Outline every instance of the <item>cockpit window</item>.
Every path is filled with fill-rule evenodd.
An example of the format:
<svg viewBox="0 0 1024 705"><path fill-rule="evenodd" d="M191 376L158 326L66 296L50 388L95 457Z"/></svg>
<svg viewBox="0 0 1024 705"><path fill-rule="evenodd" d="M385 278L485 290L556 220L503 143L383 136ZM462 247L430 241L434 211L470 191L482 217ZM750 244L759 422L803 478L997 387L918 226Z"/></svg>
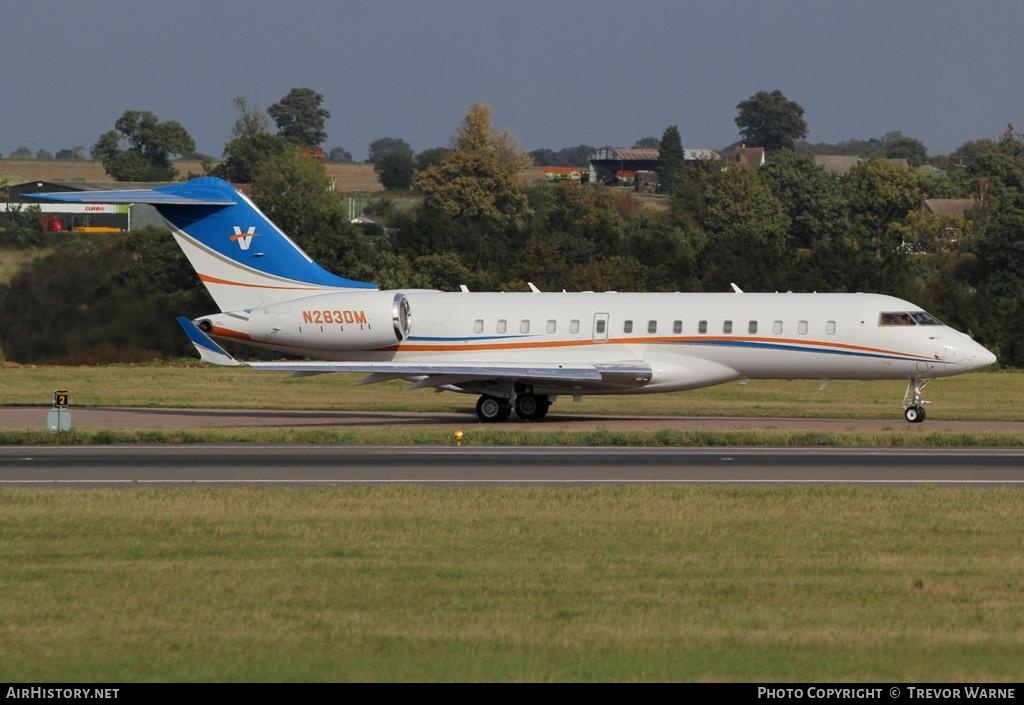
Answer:
<svg viewBox="0 0 1024 705"><path fill-rule="evenodd" d="M924 325L943 325L942 322L927 312L921 311L913 312L884 312L880 314L879 326L901 326Z"/></svg>
<svg viewBox="0 0 1024 705"><path fill-rule="evenodd" d="M915 321L909 313L905 312L884 312L880 314L880 326L910 326L915 325Z"/></svg>

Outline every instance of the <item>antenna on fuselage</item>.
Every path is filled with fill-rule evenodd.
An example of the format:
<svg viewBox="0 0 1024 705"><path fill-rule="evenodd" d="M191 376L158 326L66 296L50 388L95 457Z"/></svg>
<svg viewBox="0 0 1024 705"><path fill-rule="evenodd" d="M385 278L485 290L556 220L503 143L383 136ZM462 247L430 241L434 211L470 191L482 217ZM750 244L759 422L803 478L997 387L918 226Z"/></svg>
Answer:
<svg viewBox="0 0 1024 705"><path fill-rule="evenodd" d="M736 283L730 283L732 290L736 293L740 294L744 293Z"/></svg>

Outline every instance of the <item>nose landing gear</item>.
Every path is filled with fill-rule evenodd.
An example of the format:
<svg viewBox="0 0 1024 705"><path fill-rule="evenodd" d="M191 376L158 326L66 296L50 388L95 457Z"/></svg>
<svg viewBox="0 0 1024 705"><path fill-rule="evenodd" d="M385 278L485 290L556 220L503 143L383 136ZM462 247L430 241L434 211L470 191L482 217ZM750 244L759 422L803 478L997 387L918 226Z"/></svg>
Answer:
<svg viewBox="0 0 1024 705"><path fill-rule="evenodd" d="M911 423L920 423L924 421L926 417L924 405L931 402L923 399L923 389L926 387L930 380L911 379L909 383L903 399L904 412L904 416L907 421Z"/></svg>

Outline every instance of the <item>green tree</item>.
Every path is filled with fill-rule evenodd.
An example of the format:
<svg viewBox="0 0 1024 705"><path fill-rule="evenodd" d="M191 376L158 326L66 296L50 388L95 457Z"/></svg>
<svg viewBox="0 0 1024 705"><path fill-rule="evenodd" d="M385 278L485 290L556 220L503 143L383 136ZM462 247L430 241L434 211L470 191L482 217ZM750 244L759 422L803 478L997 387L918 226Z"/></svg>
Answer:
<svg viewBox="0 0 1024 705"><path fill-rule="evenodd" d="M453 151L449 148L438 147L426 149L416 155L416 169L421 171L435 165L441 164L444 160Z"/></svg>
<svg viewBox="0 0 1024 705"><path fill-rule="evenodd" d="M387 190L408 190L412 182L416 166L416 162L411 148L404 144L400 147L396 147L374 162L374 169L382 186Z"/></svg>
<svg viewBox="0 0 1024 705"><path fill-rule="evenodd" d="M115 129L104 133L93 147L93 158L101 160L107 173L119 181L169 181L177 177L177 171L171 164L171 156L185 156L195 152L195 143L186 130L176 120L162 122L150 111L127 111L115 122Z"/></svg>
<svg viewBox="0 0 1024 705"><path fill-rule="evenodd" d="M295 145L278 136L265 133L259 133L249 137L239 137L226 144L224 151L224 159L209 173L234 183L251 183L262 165L266 162L281 157L288 152L295 151Z"/></svg>
<svg viewBox="0 0 1024 705"><path fill-rule="evenodd" d="M556 166L572 166L583 167L588 166L590 154L595 150L591 145L578 145L576 146L563 148L557 152L556 159L557 161Z"/></svg>
<svg viewBox="0 0 1024 705"><path fill-rule="evenodd" d="M520 179L520 171L529 164L529 156L523 155L510 133L492 131L489 105L476 103L469 109L454 141L454 151L440 164L432 166L416 175L412 187L424 195L423 208L442 212L458 220L488 221L503 227L521 225L529 211L527 198Z"/></svg>
<svg viewBox="0 0 1024 705"><path fill-rule="evenodd" d="M786 98L782 92L777 89L771 92L760 91L737 105L739 112L735 120L744 141L751 146L761 146L771 153L784 148L793 148L795 140L805 138L807 131L807 125L803 118L804 110L799 104Z"/></svg>
<svg viewBox="0 0 1024 705"><path fill-rule="evenodd" d="M44 149L38 149L35 154L35 159L40 160L51 160L55 158L52 153Z"/></svg>
<svg viewBox="0 0 1024 705"><path fill-rule="evenodd" d="M333 163L353 163L353 158L351 152L340 146L336 146L329 151L327 158L328 162Z"/></svg>
<svg viewBox="0 0 1024 705"><path fill-rule="evenodd" d="M541 148L529 152L528 155L536 166L559 166L557 151L546 148Z"/></svg>
<svg viewBox="0 0 1024 705"><path fill-rule="evenodd" d="M24 146L20 146L12 151L9 155L9 158L14 159L33 159L33 154L32 150Z"/></svg>
<svg viewBox="0 0 1024 705"><path fill-rule="evenodd" d="M848 203L839 182L815 163L811 155L798 155L792 150L779 151L758 172L762 180L781 205L789 218L790 230L795 246L807 248L822 240L832 240L844 234L848 228Z"/></svg>
<svg viewBox="0 0 1024 705"><path fill-rule="evenodd" d="M400 138L383 137L375 140L369 144L367 163L376 163L395 150L407 151L412 154L412 148L405 140Z"/></svg>
<svg viewBox="0 0 1024 705"><path fill-rule="evenodd" d="M1006 155L1019 160L1024 160L1024 133L1016 132L1012 122L1007 127L996 146L997 150Z"/></svg>
<svg viewBox="0 0 1024 705"><path fill-rule="evenodd" d="M761 291L787 288L792 260L788 237L789 221L780 203L765 186L756 172L740 169L728 169L707 179L705 185L705 207L701 225L708 238L701 257L704 287L709 290L728 290L729 282L735 282L748 291Z"/></svg>
<svg viewBox="0 0 1024 705"><path fill-rule="evenodd" d="M319 145L326 139L325 122L330 116L330 112L322 106L323 99L321 95L309 88L293 88L284 98L269 107L267 111L278 126L278 135L302 146L315 147Z"/></svg>
<svg viewBox="0 0 1024 705"><path fill-rule="evenodd" d="M650 136L639 139L633 144L633 149L659 149L661 142L657 137Z"/></svg>
<svg viewBox="0 0 1024 705"><path fill-rule="evenodd" d="M674 195L679 192L685 164L685 154L677 126L671 125L664 132L659 144L659 158L657 168L657 174L659 182L659 192Z"/></svg>
<svg viewBox="0 0 1024 705"><path fill-rule="evenodd" d="M892 159L905 158L912 167L920 166L928 161L927 149L921 141L898 132L887 136L883 139L885 146L885 157Z"/></svg>
<svg viewBox="0 0 1024 705"><path fill-rule="evenodd" d="M348 221L345 205L339 196L329 190L330 180L322 162L292 147L279 155L261 162L252 179L253 199L269 218L273 221L315 260L326 268L348 277L373 280L373 255L361 234Z"/></svg>
<svg viewBox="0 0 1024 705"><path fill-rule="evenodd" d="M870 246L878 260L884 259L897 250L900 243L891 230L890 225L904 218L909 211L920 206L921 193L919 177L915 172L877 158L873 158L852 168L846 178L844 186L852 214L852 221L864 241Z"/></svg>
<svg viewBox="0 0 1024 705"><path fill-rule="evenodd" d="M269 120L266 113L254 105L250 105L247 96L237 96L232 100L239 115L232 126L231 134L234 139L250 139L269 132Z"/></svg>

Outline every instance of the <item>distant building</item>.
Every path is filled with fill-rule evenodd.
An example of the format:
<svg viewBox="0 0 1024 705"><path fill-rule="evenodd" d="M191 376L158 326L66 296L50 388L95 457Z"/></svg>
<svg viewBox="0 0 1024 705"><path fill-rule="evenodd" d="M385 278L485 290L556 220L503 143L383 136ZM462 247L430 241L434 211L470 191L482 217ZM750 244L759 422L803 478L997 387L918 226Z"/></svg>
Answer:
<svg viewBox="0 0 1024 705"><path fill-rule="evenodd" d="M733 165L745 169L758 169L766 163L765 155L765 151L763 147L748 147L743 146L735 148Z"/></svg>
<svg viewBox="0 0 1024 705"><path fill-rule="evenodd" d="M831 173L841 176L846 175L853 167L866 160L854 155L814 155L814 160L816 164ZM910 165L907 159L903 158L883 158L882 160L891 164L905 168L910 169Z"/></svg>
<svg viewBox="0 0 1024 705"><path fill-rule="evenodd" d="M659 159L659 149L632 149L609 147L603 147L592 152L589 159L591 184L633 184L639 172L656 172ZM719 153L709 149L684 149L684 159L690 161L720 159Z"/></svg>
<svg viewBox="0 0 1024 705"><path fill-rule="evenodd" d="M825 170L836 175L845 175L855 166L859 163L860 159L854 155L814 155L814 160L817 165Z"/></svg>
<svg viewBox="0 0 1024 705"><path fill-rule="evenodd" d="M58 203L47 203L27 198L27 194L46 192L63 192L104 191L154 187L163 184L118 182L66 182L32 181L10 186L0 191L0 213L11 207L37 206L44 215L44 228L56 232L117 232L135 230L150 226L163 228L167 226L153 206L146 204Z"/></svg>
<svg viewBox="0 0 1024 705"><path fill-rule="evenodd" d="M930 198L923 201L923 210L932 214L944 217L958 217L963 216L969 211L975 207L975 202L973 198L961 199L934 199Z"/></svg>

